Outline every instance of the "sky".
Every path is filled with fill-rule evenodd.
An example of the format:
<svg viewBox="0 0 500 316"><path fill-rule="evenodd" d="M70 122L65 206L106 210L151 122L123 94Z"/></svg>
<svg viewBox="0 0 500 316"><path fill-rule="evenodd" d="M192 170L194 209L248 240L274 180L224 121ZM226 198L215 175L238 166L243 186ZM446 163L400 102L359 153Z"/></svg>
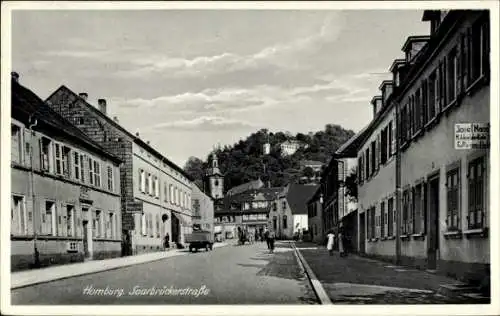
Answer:
<svg viewBox="0 0 500 316"><path fill-rule="evenodd" d="M12 15L12 69L20 74L20 83L45 99L61 85L65 85L76 93L87 92L89 104L97 105L97 99L106 98L108 116L117 116L121 124L132 133L139 132L141 137L182 168L190 155L204 159L216 144L230 145L260 129L296 133L322 130L326 124L338 124L355 132L361 130L372 118L371 98L378 94L381 81L391 78L389 68L395 58L404 58L401 48L408 36L429 34L429 24L421 21L422 11L394 10L390 11L374 10L146 10L123 11L113 10L97 11L44 10L40 11L14 11Z"/></svg>

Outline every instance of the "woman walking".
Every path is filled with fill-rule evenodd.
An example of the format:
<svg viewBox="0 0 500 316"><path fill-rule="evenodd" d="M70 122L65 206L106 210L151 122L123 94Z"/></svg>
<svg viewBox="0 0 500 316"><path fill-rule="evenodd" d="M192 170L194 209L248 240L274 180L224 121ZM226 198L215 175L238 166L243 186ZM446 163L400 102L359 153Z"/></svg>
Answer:
<svg viewBox="0 0 500 316"><path fill-rule="evenodd" d="M274 247L275 239L275 233L274 231L270 231L269 234L269 241L270 253L273 253L274 251L275 245Z"/></svg>
<svg viewBox="0 0 500 316"><path fill-rule="evenodd" d="M342 230L343 229L339 230L338 236L339 252L341 257L347 256L346 255L344 244L344 238Z"/></svg>
<svg viewBox="0 0 500 316"><path fill-rule="evenodd" d="M327 236L328 239L327 244L327 250L329 251L329 255L332 256L333 254L333 250L335 237L334 233L330 230Z"/></svg>

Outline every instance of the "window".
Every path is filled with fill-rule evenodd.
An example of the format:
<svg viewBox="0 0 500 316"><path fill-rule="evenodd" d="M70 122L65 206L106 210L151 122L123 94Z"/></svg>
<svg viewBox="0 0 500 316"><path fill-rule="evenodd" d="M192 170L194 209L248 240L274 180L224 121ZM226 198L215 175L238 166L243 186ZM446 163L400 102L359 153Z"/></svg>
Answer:
<svg viewBox="0 0 500 316"><path fill-rule="evenodd" d="M22 161L22 146L21 129L18 125L11 124L11 158L12 162L21 163Z"/></svg>
<svg viewBox="0 0 500 316"><path fill-rule="evenodd" d="M168 200L168 187L166 182L164 182L164 202L167 202Z"/></svg>
<svg viewBox="0 0 500 316"><path fill-rule="evenodd" d="M446 183L447 191L447 215L446 219L447 227L449 231L455 231L460 229L459 225L460 221L459 214L459 200L460 194L459 190L460 186L459 168L455 168L457 169L452 170L447 173Z"/></svg>
<svg viewBox="0 0 500 316"><path fill-rule="evenodd" d="M414 102L415 112L414 111L415 128L414 133L418 132L420 129L422 125L422 110L421 97L421 93L420 89L418 89L415 94Z"/></svg>
<svg viewBox="0 0 500 316"><path fill-rule="evenodd" d="M89 182L92 186L94 183L94 179L95 181L94 174L94 168L93 161L89 156L88 160L89 174Z"/></svg>
<svg viewBox="0 0 500 316"><path fill-rule="evenodd" d="M287 216L285 215L283 215L283 229L287 229L288 227Z"/></svg>
<svg viewBox="0 0 500 316"><path fill-rule="evenodd" d="M150 194L155 195L153 196L157 197L157 178L155 175L153 178L152 176L152 180L151 182L152 188Z"/></svg>
<svg viewBox="0 0 500 316"><path fill-rule="evenodd" d="M395 146L394 141L394 134L395 134L393 130L393 121L390 121L388 125L387 132L388 133L387 138L387 145L388 149L387 150L387 154L388 158L392 157Z"/></svg>
<svg viewBox="0 0 500 316"><path fill-rule="evenodd" d="M62 152L61 145L57 143L54 144L55 148L55 170L56 174L62 175L63 172L62 167Z"/></svg>
<svg viewBox="0 0 500 316"><path fill-rule="evenodd" d="M107 178L108 190L113 192L114 190L114 182L113 167L111 166L107 166Z"/></svg>
<svg viewBox="0 0 500 316"><path fill-rule="evenodd" d="M143 213L140 218L141 226L141 235L146 236L147 232L147 225L146 218L146 214Z"/></svg>
<svg viewBox="0 0 500 316"><path fill-rule="evenodd" d="M447 84L446 71L447 66L446 59L442 59L444 60L440 62L439 69L439 111L441 111L445 105L447 99L446 82Z"/></svg>
<svg viewBox="0 0 500 316"><path fill-rule="evenodd" d="M109 218L108 223L108 232L107 234L108 238L112 239L116 237L115 219L115 215L114 212L109 212L108 214Z"/></svg>
<svg viewBox="0 0 500 316"><path fill-rule="evenodd" d="M277 218L275 215L273 218L273 230L277 231L275 230L277 230Z"/></svg>
<svg viewBox="0 0 500 316"><path fill-rule="evenodd" d="M471 52L470 61L470 83L473 83L482 76L487 74L489 70L489 23L488 19L480 19L474 23L471 30L470 43L470 54Z"/></svg>
<svg viewBox="0 0 500 316"><path fill-rule="evenodd" d="M381 153L381 164L385 164L387 160L388 139L388 127L387 127L383 129L381 133L381 149L380 147Z"/></svg>
<svg viewBox="0 0 500 316"><path fill-rule="evenodd" d="M66 205L66 235L69 236L75 236L75 220L76 220L74 212L75 212L74 206L72 205Z"/></svg>
<svg viewBox="0 0 500 316"><path fill-rule="evenodd" d="M55 221L56 211L55 202L51 201L46 201L45 204L45 208L41 215L41 223L42 221L41 234L44 235L55 235L56 231L55 226L56 228Z"/></svg>
<svg viewBox="0 0 500 316"><path fill-rule="evenodd" d="M371 222L371 230L370 228L371 234L371 238L375 238L376 236L376 228L375 213L376 209L377 208L373 207L371 209L371 214L370 218Z"/></svg>
<svg viewBox="0 0 500 316"><path fill-rule="evenodd" d="M80 160L79 162L80 156L78 152L73 152L73 158L74 174L74 178L77 180L81 179L80 178Z"/></svg>
<svg viewBox="0 0 500 316"><path fill-rule="evenodd" d="M418 184L413 190L413 228L413 233L417 234L424 233L424 203L423 199L424 197L423 190L424 186L422 184Z"/></svg>
<svg viewBox="0 0 500 316"><path fill-rule="evenodd" d="M428 84L426 79L424 79L421 84L421 89L420 87L421 95L421 105L420 105L422 113L421 114L421 123L420 127L424 127L425 125L428 121Z"/></svg>
<svg viewBox="0 0 500 316"><path fill-rule="evenodd" d="M389 236L393 236L394 234L393 230L394 220L394 202L393 198L391 198L388 200L387 207L387 235Z"/></svg>
<svg viewBox="0 0 500 316"><path fill-rule="evenodd" d="M146 189L146 179L144 170L140 169L139 171L139 175L140 191L143 193L145 193Z"/></svg>
<svg viewBox="0 0 500 316"><path fill-rule="evenodd" d="M93 161L94 165L94 185L98 187L102 186L101 185L101 181L100 164L98 161L95 160Z"/></svg>
<svg viewBox="0 0 500 316"><path fill-rule="evenodd" d="M160 232L160 215L158 214L156 214L156 222L155 220L156 226L156 237L160 238L161 237Z"/></svg>
<svg viewBox="0 0 500 316"><path fill-rule="evenodd" d="M170 203L173 204L174 204L174 188L172 184L170 184Z"/></svg>
<svg viewBox="0 0 500 316"><path fill-rule="evenodd" d="M80 154L80 179L83 184L85 181L85 166L84 162L85 160L85 156L82 154Z"/></svg>
<svg viewBox="0 0 500 316"><path fill-rule="evenodd" d="M40 141L41 155L41 169L45 171L51 171L51 162L50 158L52 153L51 146L51 140L47 138L43 137L42 137Z"/></svg>
<svg viewBox="0 0 500 316"><path fill-rule="evenodd" d="M375 172L376 164L376 145L375 141L372 141L371 144L371 173L373 174Z"/></svg>
<svg viewBox="0 0 500 316"><path fill-rule="evenodd" d="M26 215L26 210L23 196L12 196L11 215L11 234L18 234L23 235L27 234L27 229L28 223Z"/></svg>
<svg viewBox="0 0 500 316"><path fill-rule="evenodd" d="M92 225L93 232L93 236L94 238L103 236L102 235L102 213L100 210L96 210L93 215L93 227Z"/></svg>
<svg viewBox="0 0 500 316"><path fill-rule="evenodd" d="M457 73L459 65L459 61L457 53L457 48L453 48L448 56L447 86L448 90L447 91L447 104L455 100L456 96L458 80L458 73Z"/></svg>
<svg viewBox="0 0 500 316"><path fill-rule="evenodd" d="M142 192L147 193L149 194L151 192L150 189L150 179L151 175L148 173L145 177L145 190Z"/></svg>
<svg viewBox="0 0 500 316"><path fill-rule="evenodd" d="M409 190L405 190L403 193L402 202L402 227L401 231L403 235L405 235L409 234Z"/></svg>
<svg viewBox="0 0 500 316"><path fill-rule="evenodd" d="M485 220L486 218L485 188L486 184L485 171L485 164L484 157L482 157L474 160L469 163L468 170L468 204L469 204L467 220L468 220L468 228L471 229L482 228L486 226Z"/></svg>
<svg viewBox="0 0 500 316"><path fill-rule="evenodd" d="M437 87L436 78L436 74L435 72L429 77L428 84L428 108L427 113L428 117L428 121L432 120L435 117L436 113L437 98L436 93L436 85Z"/></svg>
<svg viewBox="0 0 500 316"><path fill-rule="evenodd" d="M365 179L368 179L370 176L370 150L368 147L365 151L365 169Z"/></svg>
<svg viewBox="0 0 500 316"><path fill-rule="evenodd" d="M380 207L380 235L381 237L385 237L385 224L387 223L386 218L385 206L385 202L383 200L380 205L381 209Z"/></svg>
<svg viewBox="0 0 500 316"><path fill-rule="evenodd" d="M69 147L63 146L62 147L62 163L63 175L69 178L70 176L71 178L71 151Z"/></svg>

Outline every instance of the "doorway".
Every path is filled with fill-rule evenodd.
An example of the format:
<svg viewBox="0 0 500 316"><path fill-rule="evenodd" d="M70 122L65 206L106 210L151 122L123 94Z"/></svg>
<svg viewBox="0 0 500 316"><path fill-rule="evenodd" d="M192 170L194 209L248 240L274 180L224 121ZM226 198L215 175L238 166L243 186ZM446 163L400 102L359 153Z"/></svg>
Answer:
<svg viewBox="0 0 500 316"><path fill-rule="evenodd" d="M83 220L83 242L84 258L89 258L90 254L89 250L88 237L88 220Z"/></svg>
<svg viewBox="0 0 500 316"><path fill-rule="evenodd" d="M365 253L365 234L366 230L365 223L365 214L364 212L359 214L359 252L363 254Z"/></svg>
<svg viewBox="0 0 500 316"><path fill-rule="evenodd" d="M176 215L172 213L171 224L171 231L172 235L171 237L171 241L177 245L178 242L179 244L180 225L180 222Z"/></svg>
<svg viewBox="0 0 500 316"><path fill-rule="evenodd" d="M440 234L439 223L439 177L433 177L428 183L428 193L429 205L428 209L429 227L428 252L428 257L427 268L433 270L437 268L437 264L439 248L439 238Z"/></svg>

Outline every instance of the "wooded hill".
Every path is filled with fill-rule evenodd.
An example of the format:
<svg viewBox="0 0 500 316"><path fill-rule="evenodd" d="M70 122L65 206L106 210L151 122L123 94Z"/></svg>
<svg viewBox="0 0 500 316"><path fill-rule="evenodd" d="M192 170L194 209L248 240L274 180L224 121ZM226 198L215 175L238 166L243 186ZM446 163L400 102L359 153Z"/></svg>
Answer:
<svg viewBox="0 0 500 316"><path fill-rule="evenodd" d="M269 181L271 186L275 187L298 181L301 176L310 172L299 165L302 160L313 160L327 164L336 150L345 142L354 135L353 131L344 129L338 125L329 124L321 131L305 134L299 133L295 135L281 132L272 133L265 129L259 130L231 146L225 146L216 150L220 169L225 177L224 185L225 191L240 184L260 178L265 184ZM203 189L203 179L211 158L210 154L203 160L191 156L183 169L195 179L196 184ZM282 156L279 144L288 140L296 140L306 145L291 156ZM271 144L271 150L269 155L264 155L263 146L267 141Z"/></svg>

